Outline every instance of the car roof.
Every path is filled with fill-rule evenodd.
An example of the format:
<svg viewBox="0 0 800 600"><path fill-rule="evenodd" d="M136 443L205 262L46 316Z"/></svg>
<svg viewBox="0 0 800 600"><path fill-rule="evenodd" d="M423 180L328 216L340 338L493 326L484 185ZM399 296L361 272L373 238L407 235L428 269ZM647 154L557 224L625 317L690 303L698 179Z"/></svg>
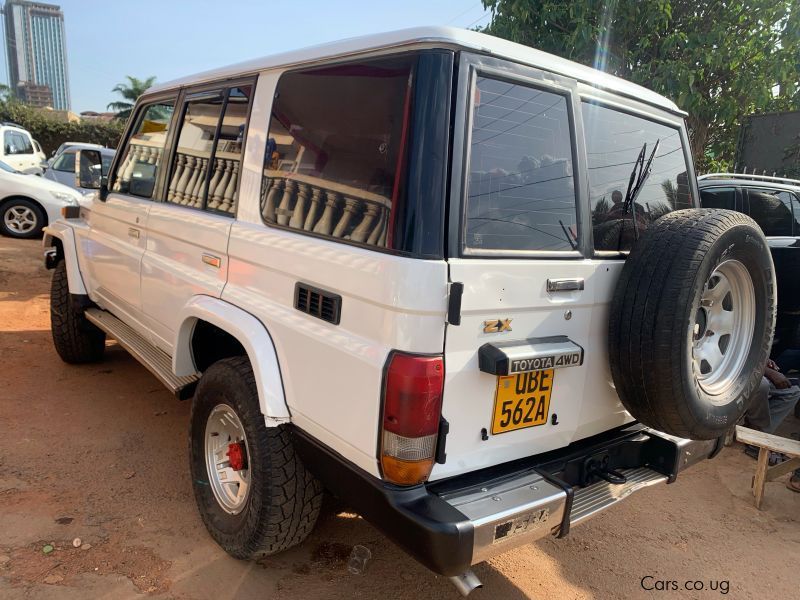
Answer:
<svg viewBox="0 0 800 600"><path fill-rule="evenodd" d="M229 78L279 67L292 67L327 59L351 56L370 51L402 47L417 44L436 44L463 49L506 59L563 75L600 88L644 102L674 113L685 115L671 100L646 88L596 69L526 46L478 32L449 27L418 27L352 38L272 55L216 69L158 84L148 90L147 95L153 93L200 83Z"/></svg>

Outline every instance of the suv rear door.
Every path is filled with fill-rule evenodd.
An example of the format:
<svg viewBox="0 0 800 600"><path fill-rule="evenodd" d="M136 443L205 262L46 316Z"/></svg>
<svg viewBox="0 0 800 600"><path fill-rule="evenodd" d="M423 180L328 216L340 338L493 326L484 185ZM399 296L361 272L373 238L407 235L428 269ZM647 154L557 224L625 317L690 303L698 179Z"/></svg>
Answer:
<svg viewBox="0 0 800 600"><path fill-rule="evenodd" d="M451 284L463 284L459 325L448 325L445 348L446 375L442 415L449 423L445 463L434 467L432 480L552 450L632 421L614 391L607 359L608 309L623 262L630 220L618 203L626 192L627 178L645 140L651 153L655 140L661 140L653 172L668 154L682 162L682 177L666 186L674 196L683 195L685 208L692 204L685 190L689 181L683 148L684 135L679 117L672 128L643 121L626 127L632 115L595 105L579 96L592 90L566 78L488 58L462 57L458 97L468 99L457 107L454 156L463 148L463 160L454 159L450 221L459 224L459 241L450 245L449 272ZM637 201L635 210L641 225L674 207L643 206ZM532 372L508 376L499 375L520 356L534 359L518 369ZM592 119L594 147L587 148L583 134L587 117ZM660 178L645 182L666 197L667 192ZM462 141L458 140L458 127L465 123ZM607 121L613 121L615 129L604 128Z"/></svg>

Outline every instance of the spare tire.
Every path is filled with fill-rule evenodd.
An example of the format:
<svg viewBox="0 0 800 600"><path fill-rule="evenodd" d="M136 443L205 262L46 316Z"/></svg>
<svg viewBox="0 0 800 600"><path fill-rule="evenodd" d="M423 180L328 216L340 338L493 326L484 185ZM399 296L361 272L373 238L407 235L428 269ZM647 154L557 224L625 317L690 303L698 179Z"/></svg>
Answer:
<svg viewBox="0 0 800 600"><path fill-rule="evenodd" d="M746 411L750 398L761 381L773 338L776 307L776 285L772 260L763 232L751 218L735 211L694 209L671 212L651 224L634 246L624 266L611 305L609 329L609 357L612 376L620 399L632 416L644 424L669 434L692 439L714 439L729 430Z"/></svg>

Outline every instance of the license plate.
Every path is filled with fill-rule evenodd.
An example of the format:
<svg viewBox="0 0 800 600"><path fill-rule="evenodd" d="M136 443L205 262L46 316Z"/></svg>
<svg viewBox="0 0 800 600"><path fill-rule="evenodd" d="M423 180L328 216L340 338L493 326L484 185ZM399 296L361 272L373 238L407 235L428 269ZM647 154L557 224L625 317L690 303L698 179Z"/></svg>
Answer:
<svg viewBox="0 0 800 600"><path fill-rule="evenodd" d="M548 418L551 393L554 380L554 369L532 371L506 376L498 376L492 424L492 434L498 434L516 430L545 424Z"/></svg>

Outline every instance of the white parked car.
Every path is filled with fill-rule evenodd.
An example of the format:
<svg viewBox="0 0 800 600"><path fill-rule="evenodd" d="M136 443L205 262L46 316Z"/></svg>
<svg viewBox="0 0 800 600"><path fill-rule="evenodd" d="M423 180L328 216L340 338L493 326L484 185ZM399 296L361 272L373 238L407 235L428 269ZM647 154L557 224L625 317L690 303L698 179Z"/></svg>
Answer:
<svg viewBox="0 0 800 600"><path fill-rule="evenodd" d="M61 217L61 208L67 206L78 206L80 194L68 187L32 174L21 173L0 160L0 232L8 236L20 238L36 237L48 223L52 223Z"/></svg>
<svg viewBox="0 0 800 600"><path fill-rule="evenodd" d="M180 397L192 397L189 463L197 506L212 537L235 558L258 558L299 544L314 527L325 486L434 572L449 576L463 594L480 585L469 566L544 535L560 535L646 486L673 482L685 468L715 454L762 377L774 325L775 279L765 238L753 221L741 213L700 209L684 115L671 101L642 87L554 56L478 33L444 28L423 28L349 40L215 70L151 88L137 103L106 182L95 183L102 159L97 150L81 150L76 162L82 187L100 187L98 196L45 230L46 264L53 269L52 330L56 351L69 364L101 360L107 335L115 338Z"/></svg>
<svg viewBox="0 0 800 600"><path fill-rule="evenodd" d="M0 138L3 142L0 146L0 159L17 171L28 173L40 174L45 160L45 156L39 144L35 141L27 130L13 123L0 123Z"/></svg>

